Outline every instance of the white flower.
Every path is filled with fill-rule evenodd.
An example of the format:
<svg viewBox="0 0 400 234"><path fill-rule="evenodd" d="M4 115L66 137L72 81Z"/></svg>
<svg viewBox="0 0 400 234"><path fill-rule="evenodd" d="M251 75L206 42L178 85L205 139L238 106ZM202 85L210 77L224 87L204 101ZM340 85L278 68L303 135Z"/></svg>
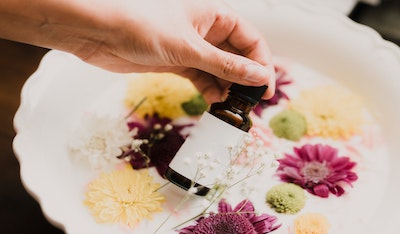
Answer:
<svg viewBox="0 0 400 234"><path fill-rule="evenodd" d="M274 168L278 168L280 164L279 161L275 160L274 159L271 163L271 167Z"/></svg>
<svg viewBox="0 0 400 234"><path fill-rule="evenodd" d="M198 188L194 187L190 187L188 191L187 190L188 194L193 195L197 193L198 192Z"/></svg>
<svg viewBox="0 0 400 234"><path fill-rule="evenodd" d="M69 147L73 157L77 160L88 163L92 169L103 169L110 168L121 161L116 157L121 154L121 147L132 144L133 136L137 133L134 131L130 131L126 123L123 118L112 118L107 116L85 115L80 124L74 133L69 143Z"/></svg>

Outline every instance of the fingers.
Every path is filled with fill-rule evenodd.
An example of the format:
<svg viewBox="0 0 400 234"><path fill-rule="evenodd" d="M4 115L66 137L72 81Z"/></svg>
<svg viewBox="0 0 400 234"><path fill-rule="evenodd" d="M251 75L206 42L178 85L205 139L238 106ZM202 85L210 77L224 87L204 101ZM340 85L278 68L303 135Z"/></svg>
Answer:
<svg viewBox="0 0 400 234"><path fill-rule="evenodd" d="M266 42L258 31L247 21L241 17L230 11L222 10L218 12L214 22L203 39L220 48L227 44L233 49L242 55L256 61L262 65L266 65L271 62L271 55Z"/></svg>
<svg viewBox="0 0 400 234"><path fill-rule="evenodd" d="M228 42L244 56L258 62L263 65L267 65L272 63L271 54L269 50L268 46L266 42L258 30L251 24L243 18L239 17L238 16L235 26L231 32L227 36L226 41Z"/></svg>
<svg viewBox="0 0 400 234"><path fill-rule="evenodd" d="M268 88L266 92L263 97L265 99L271 98L275 92L275 69L272 61L272 57L267 44L260 33L249 23L245 19L239 18L234 28L226 40L237 50L244 56L257 62L265 66L270 73L268 83L267 81Z"/></svg>
<svg viewBox="0 0 400 234"><path fill-rule="evenodd" d="M230 86L231 82L226 81L222 79L217 79L212 75L196 69L187 69L182 72L178 72L177 74L181 75L190 79L193 84L197 89L202 94L205 99L207 103L211 104L215 102L219 102L222 101L224 96L227 92L229 86Z"/></svg>
<svg viewBox="0 0 400 234"><path fill-rule="evenodd" d="M204 71L224 80L245 85L258 86L267 84L269 87L263 98L267 99L273 96L275 89L275 71L267 44L261 35L252 25L242 18L238 16L232 11L224 9L218 12L213 23L206 33L202 33L204 38L199 34L198 41L194 47L194 52L190 59L185 60L183 65L196 68Z"/></svg>
<svg viewBox="0 0 400 234"><path fill-rule="evenodd" d="M275 75L272 63L264 66L256 61L249 58L222 50L208 43L204 42L202 47L198 50L192 58L184 61L188 67L193 67L211 74L217 77L230 82L253 86L259 86L267 84L269 87L263 98L269 98L273 96L275 85Z"/></svg>

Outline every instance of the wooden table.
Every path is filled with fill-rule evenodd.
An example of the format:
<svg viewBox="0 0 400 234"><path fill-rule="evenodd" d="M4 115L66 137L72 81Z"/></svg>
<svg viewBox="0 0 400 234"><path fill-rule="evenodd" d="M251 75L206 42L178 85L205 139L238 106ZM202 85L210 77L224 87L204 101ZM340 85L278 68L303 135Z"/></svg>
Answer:
<svg viewBox="0 0 400 234"><path fill-rule="evenodd" d="M50 224L49 224L43 215L39 205L26 191L21 183L19 171L19 164L12 150L12 141L15 134L13 127L13 117L19 105L20 99L20 93L22 86L28 77L36 70L41 58L48 50L23 44L8 41L4 40L0 40L0 233L5 234L17 234L34 232L35 233L51 234L64 233Z"/></svg>

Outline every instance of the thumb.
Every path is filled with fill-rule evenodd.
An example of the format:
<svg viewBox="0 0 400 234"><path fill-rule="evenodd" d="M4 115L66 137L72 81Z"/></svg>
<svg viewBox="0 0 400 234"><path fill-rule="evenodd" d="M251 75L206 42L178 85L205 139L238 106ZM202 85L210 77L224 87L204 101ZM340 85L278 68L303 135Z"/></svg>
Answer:
<svg viewBox="0 0 400 234"><path fill-rule="evenodd" d="M208 43L204 43L199 50L195 54L198 56L194 56L185 62L193 64L187 64L187 65L203 71L230 82L245 85L254 86L269 85L267 91L264 95L263 98L267 99L272 97L275 91L275 70L272 61L264 66L256 61L249 58L220 49ZM265 61L270 61L269 57L262 60Z"/></svg>

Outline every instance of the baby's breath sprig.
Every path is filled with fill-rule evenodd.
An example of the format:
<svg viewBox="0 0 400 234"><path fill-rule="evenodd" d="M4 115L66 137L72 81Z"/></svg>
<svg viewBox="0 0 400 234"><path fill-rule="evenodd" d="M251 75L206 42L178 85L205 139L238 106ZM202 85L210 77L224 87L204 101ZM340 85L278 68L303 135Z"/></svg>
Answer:
<svg viewBox="0 0 400 234"><path fill-rule="evenodd" d="M254 176L262 173L266 167L265 163L262 161L262 157L265 157L271 154L266 149L261 141L254 136L252 134L248 133L239 144L233 147L229 147L228 150L231 158L230 163L226 170L221 173L217 178L216 184L218 188L226 187L226 191L227 190L240 183Z"/></svg>
<svg viewBox="0 0 400 234"><path fill-rule="evenodd" d="M178 124L167 118L163 118L156 114L146 116L142 119L137 119L133 118L127 122L130 129L137 132L132 139L131 144L122 149L122 153L119 157L120 159L124 159L131 164L134 169L140 169L152 167L155 167L158 173L162 177L164 177L169 164L172 159L185 140L185 135L183 134L183 130L192 126L192 122Z"/></svg>
<svg viewBox="0 0 400 234"><path fill-rule="evenodd" d="M206 186L211 188L204 198L205 203L203 208L198 214L174 227L175 230L189 222L197 219L209 213L209 209L216 203L232 188L240 184L250 178L254 176L262 174L267 166L263 161L262 157L270 156L271 154L264 146L263 142L248 132L241 142L236 145L226 147L229 154L229 165L221 165L221 162L218 158L214 157L212 152L197 152L196 155L197 165L196 172L192 181L192 185L183 199L184 202L189 201L189 198L198 191L198 187L195 187L195 181L205 177L208 170L212 170L226 166L216 178L213 184ZM189 157L185 162L188 166L192 163ZM248 192L254 191L256 189L249 189ZM249 192L246 196L250 196ZM276 156L272 155L275 158Z"/></svg>
<svg viewBox="0 0 400 234"><path fill-rule="evenodd" d="M147 169L150 162L150 158L147 155L141 148L142 145L145 144L149 144L149 140L147 139L133 139L131 143L130 148L128 147L122 149L123 151L123 153L117 158L122 158L126 161L129 162L132 158L131 154L134 153L139 153L145 160Z"/></svg>

